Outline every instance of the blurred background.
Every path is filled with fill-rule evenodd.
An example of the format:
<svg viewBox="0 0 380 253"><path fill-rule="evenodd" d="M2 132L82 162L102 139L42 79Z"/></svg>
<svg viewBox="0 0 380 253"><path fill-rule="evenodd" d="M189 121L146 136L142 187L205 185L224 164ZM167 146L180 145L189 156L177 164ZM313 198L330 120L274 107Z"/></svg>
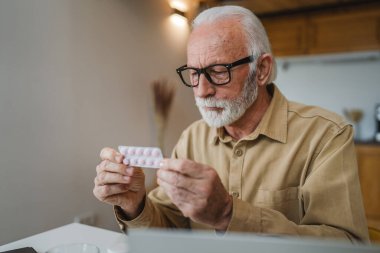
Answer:
<svg viewBox="0 0 380 253"><path fill-rule="evenodd" d="M375 137L379 130L375 111L380 101L380 5L379 1L337 0L256 0L214 1L180 0L174 1L159 0L0 0L0 245L73 222L78 222L118 231L111 207L96 200L92 193L93 182L101 148L108 146L115 148L119 145L156 146L158 133L156 125L152 84L155 80L164 80L176 86L176 90L165 129L164 147L168 156L182 131L191 123L200 118L193 99L192 91L181 84L174 70L186 62L186 41L189 34L191 19L201 10L215 5L232 4L248 7L260 17L267 30L278 65L278 77L275 82L288 99L323 107L345 116L355 125L359 159L359 165L367 216L371 224L380 227L379 179L380 175L380 149ZM148 171L147 187L154 187L154 173Z"/></svg>

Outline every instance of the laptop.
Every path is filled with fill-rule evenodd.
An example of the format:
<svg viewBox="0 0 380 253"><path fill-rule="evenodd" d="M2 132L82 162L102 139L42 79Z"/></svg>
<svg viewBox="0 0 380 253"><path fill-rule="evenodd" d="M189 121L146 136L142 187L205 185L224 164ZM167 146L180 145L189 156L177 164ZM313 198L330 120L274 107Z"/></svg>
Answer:
<svg viewBox="0 0 380 253"><path fill-rule="evenodd" d="M245 233L241 234L237 233L236 234L220 235L209 232L200 232L177 230L150 230L130 229L127 236L129 253L250 253L254 252L263 253L277 253L281 252L288 253L302 253L306 252L311 253L355 253L359 252L364 253L380 253L380 246L368 245L355 245L348 242L312 239L310 238L269 236Z"/></svg>

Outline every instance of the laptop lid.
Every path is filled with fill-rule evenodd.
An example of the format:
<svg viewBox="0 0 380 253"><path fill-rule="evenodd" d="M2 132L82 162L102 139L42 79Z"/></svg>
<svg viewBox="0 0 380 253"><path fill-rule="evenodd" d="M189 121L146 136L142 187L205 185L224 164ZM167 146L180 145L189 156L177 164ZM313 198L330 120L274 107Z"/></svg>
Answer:
<svg viewBox="0 0 380 253"><path fill-rule="evenodd" d="M258 235L245 233L239 234L218 235L214 233L202 232L192 232L180 230L146 230L132 229L128 231L128 244L130 253L151 253L149 252L159 253L247 253L257 252L264 253L277 253L281 252L298 253L302 253L306 252L311 253L352 253L356 252L369 253L380 253L380 246L366 245L354 245L348 242L344 242L312 239L311 238L279 237Z"/></svg>

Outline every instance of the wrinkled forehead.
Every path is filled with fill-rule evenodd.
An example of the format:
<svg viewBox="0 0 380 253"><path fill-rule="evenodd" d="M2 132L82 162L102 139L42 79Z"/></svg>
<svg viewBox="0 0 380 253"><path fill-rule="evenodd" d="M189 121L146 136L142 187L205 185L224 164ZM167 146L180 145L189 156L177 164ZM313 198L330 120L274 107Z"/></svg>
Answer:
<svg viewBox="0 0 380 253"><path fill-rule="evenodd" d="M244 57L248 54L246 39L240 23L232 19L228 19L209 24L204 24L193 30L190 36L187 50L188 64L199 64L203 65L206 64L221 63L220 61L227 62L229 59L234 60L239 57Z"/></svg>

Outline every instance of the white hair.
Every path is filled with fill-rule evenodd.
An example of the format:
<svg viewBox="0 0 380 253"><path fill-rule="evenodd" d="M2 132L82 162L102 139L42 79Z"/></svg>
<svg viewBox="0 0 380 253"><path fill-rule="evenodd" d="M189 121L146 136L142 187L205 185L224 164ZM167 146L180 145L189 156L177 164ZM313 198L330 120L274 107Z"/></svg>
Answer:
<svg viewBox="0 0 380 253"><path fill-rule="evenodd" d="M255 55L255 60L250 66L250 74L254 73L256 66L257 59L261 54L266 53L272 54L270 43L267 35L265 29L259 19L249 10L245 8L238 6L222 6L218 7L214 7L206 10L202 12L193 20L192 24L192 28L195 29L203 24L209 23L213 23L224 19L233 18L237 17L241 24L246 37L247 43L247 48L250 54ZM276 77L277 73L277 68L275 59L273 57L273 64L269 79L268 84L274 81Z"/></svg>

